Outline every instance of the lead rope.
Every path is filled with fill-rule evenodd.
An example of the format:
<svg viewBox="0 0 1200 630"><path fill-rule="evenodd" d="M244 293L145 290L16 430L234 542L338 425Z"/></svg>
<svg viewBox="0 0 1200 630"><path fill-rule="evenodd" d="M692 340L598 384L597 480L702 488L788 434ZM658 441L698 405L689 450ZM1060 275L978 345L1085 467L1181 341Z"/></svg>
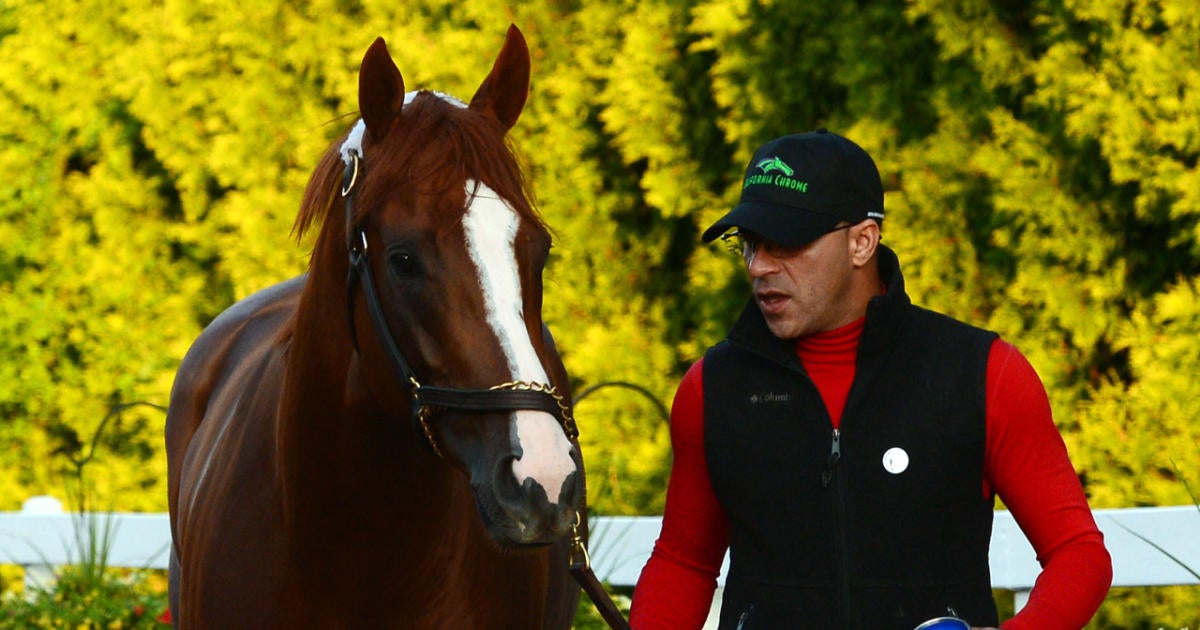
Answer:
<svg viewBox="0 0 1200 630"><path fill-rule="evenodd" d="M630 630L630 626L592 570L586 545L579 532L579 527L582 523L582 517L577 511L574 523L571 526L571 548L568 560L568 570L587 595L608 626L614 630Z"/></svg>

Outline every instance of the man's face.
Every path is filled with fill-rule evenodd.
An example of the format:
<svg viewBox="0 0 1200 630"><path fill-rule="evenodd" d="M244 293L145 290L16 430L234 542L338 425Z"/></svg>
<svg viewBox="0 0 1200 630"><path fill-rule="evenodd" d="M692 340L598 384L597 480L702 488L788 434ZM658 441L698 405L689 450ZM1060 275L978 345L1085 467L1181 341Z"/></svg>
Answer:
<svg viewBox="0 0 1200 630"><path fill-rule="evenodd" d="M752 235L746 235L745 260L755 300L772 334L783 339L792 339L834 329L847 324L861 316L862 305L856 302L851 292L851 277L854 267L851 258L851 237L857 230L850 226L844 226L851 229L837 229L799 248L789 248Z"/></svg>

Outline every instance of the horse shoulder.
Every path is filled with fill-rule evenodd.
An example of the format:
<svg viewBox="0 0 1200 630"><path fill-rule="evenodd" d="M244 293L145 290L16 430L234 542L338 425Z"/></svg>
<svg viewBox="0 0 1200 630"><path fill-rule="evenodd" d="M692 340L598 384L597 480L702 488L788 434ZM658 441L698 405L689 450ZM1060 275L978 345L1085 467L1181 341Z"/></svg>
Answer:
<svg viewBox="0 0 1200 630"><path fill-rule="evenodd" d="M171 392L165 430L173 499L177 491L175 482L190 442L204 420L214 396L231 381L230 375L238 371L241 363L261 355L265 346L280 342L294 314L306 277L298 276L250 295L231 306L215 318L201 333L185 355L177 372ZM245 386L245 383L231 383L235 386Z"/></svg>

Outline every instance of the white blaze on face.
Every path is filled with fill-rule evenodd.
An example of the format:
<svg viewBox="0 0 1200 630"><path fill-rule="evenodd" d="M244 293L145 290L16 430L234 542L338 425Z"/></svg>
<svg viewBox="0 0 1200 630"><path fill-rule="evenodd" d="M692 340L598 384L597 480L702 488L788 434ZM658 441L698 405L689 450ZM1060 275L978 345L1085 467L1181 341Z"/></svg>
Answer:
<svg viewBox="0 0 1200 630"><path fill-rule="evenodd" d="M487 319L501 344L514 380L549 384L549 380L529 338L523 316L523 298L514 245L519 219L516 211L485 184L468 180L466 187L468 207L463 220L467 249L478 270L484 298ZM511 414L523 455L512 466L519 485L529 477L544 489L550 502L558 504L564 481L576 469L570 454L571 445L555 417L543 411L521 410Z"/></svg>

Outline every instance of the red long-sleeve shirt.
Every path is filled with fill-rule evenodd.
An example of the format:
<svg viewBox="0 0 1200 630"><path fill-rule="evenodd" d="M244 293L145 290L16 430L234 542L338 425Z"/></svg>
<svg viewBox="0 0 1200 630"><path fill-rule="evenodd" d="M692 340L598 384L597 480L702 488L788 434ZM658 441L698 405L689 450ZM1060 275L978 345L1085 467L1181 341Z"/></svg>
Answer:
<svg viewBox="0 0 1200 630"><path fill-rule="evenodd" d="M986 378L986 447L982 495L998 494L1030 541L1043 568L1024 609L1001 626L1007 630L1079 629L1087 623L1103 600L1112 581L1111 562L1062 439L1053 422L1047 395L1034 369L1015 347L997 338L990 349ZM637 630L678 630L701 627L706 619L729 538L727 519L710 485L703 443L703 414L702 359L690 368L677 390L671 413L673 464L667 495L662 531L634 592L630 623ZM838 329L798 340L797 353L823 399L836 426L839 422L855 372L855 357L864 319Z"/></svg>

